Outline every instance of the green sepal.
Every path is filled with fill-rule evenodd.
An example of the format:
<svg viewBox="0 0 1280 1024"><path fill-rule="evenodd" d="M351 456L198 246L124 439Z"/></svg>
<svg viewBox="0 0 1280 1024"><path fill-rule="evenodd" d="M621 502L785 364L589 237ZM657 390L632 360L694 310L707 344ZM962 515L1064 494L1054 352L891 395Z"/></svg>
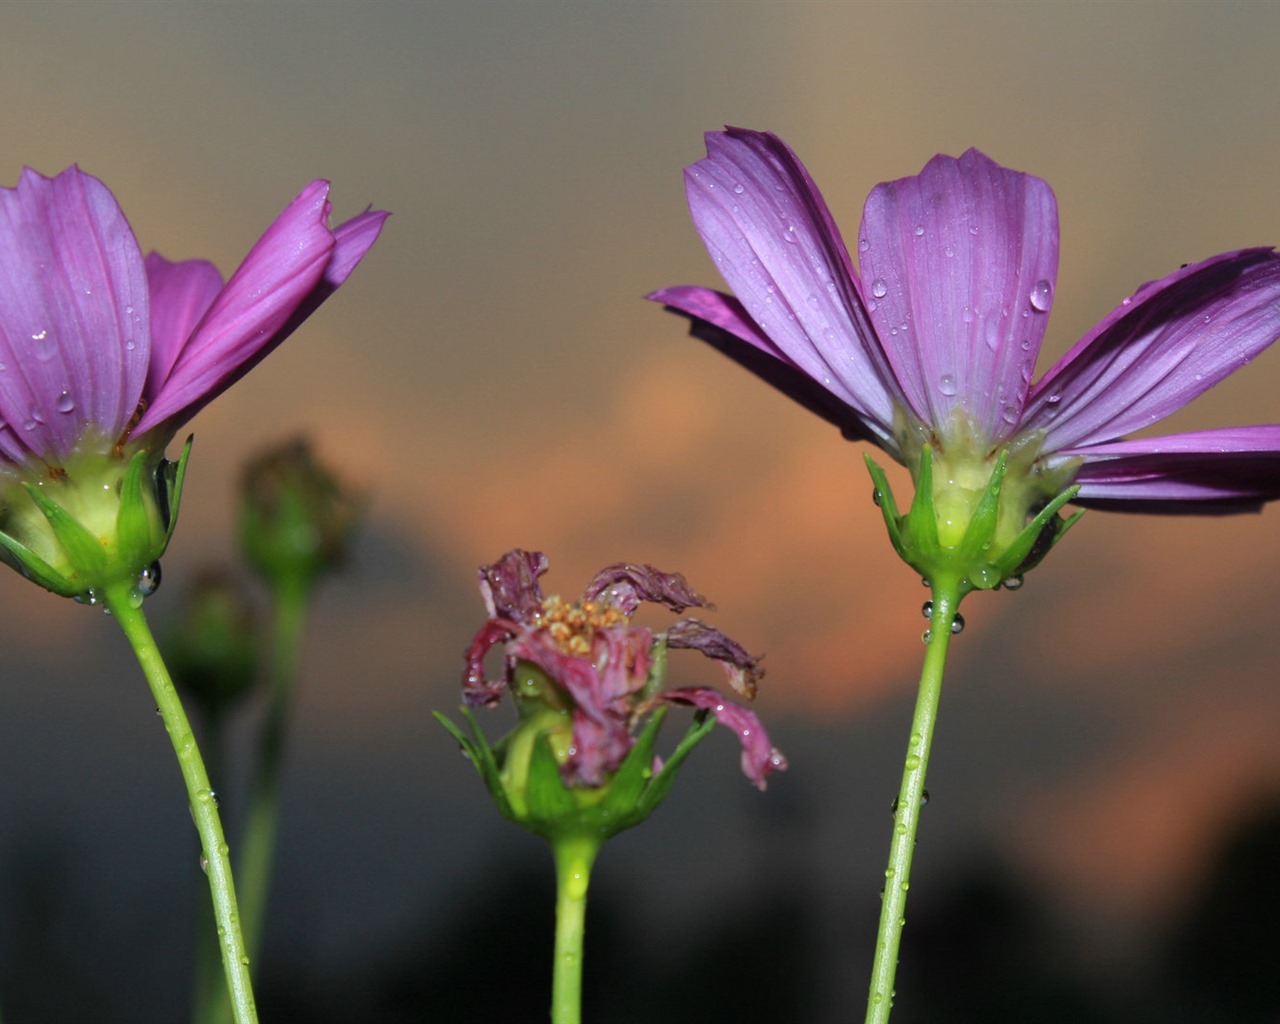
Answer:
<svg viewBox="0 0 1280 1024"><path fill-rule="evenodd" d="M142 448L129 458L121 483L116 525L116 531L119 560L126 564L141 566L148 564L148 559L154 547L151 539L152 527L152 518L143 489L143 481L145 466L149 453Z"/></svg>
<svg viewBox="0 0 1280 1024"><path fill-rule="evenodd" d="M1065 519L1056 515L1061 508L1076 497L1080 489L1079 485L1074 485L1063 492L1046 505L1028 525L1001 558L999 567L1006 577L1024 573L1035 567L1085 513L1086 509L1080 509Z"/></svg>
<svg viewBox="0 0 1280 1024"><path fill-rule="evenodd" d="M889 537L895 550L902 559L910 564L911 560L903 540L899 524L900 520L895 497L882 468L868 455L864 455L865 462L873 481L874 490L873 497L876 504L881 510Z"/></svg>
<svg viewBox="0 0 1280 1024"><path fill-rule="evenodd" d="M469 736L440 711L432 714L450 734L476 768L503 817L553 842L570 835L589 835L603 840L644 821L667 795L688 753L714 728L717 720L705 711L699 711L677 747L657 774L653 773L654 751L658 734L667 709L659 708L650 718L620 766L605 785L593 788L565 786L558 763L546 736L539 736L531 746L523 788L517 801L506 790L500 761L505 743L500 743L497 750L489 746L469 709L461 709L473 735Z"/></svg>
<svg viewBox="0 0 1280 1024"><path fill-rule="evenodd" d="M464 707L460 709L470 728L474 738L468 736L449 717L438 711L433 711L433 717L446 729L459 745L463 753L475 768L498 806L500 812L510 820L516 821L504 788L494 751L488 743L469 708Z"/></svg>
<svg viewBox="0 0 1280 1024"><path fill-rule="evenodd" d="M96 538L60 505L44 494L42 488L27 482L24 487L39 511L48 523L55 538L78 574L88 573L95 577L103 575L108 563L107 555L101 542Z"/></svg>
<svg viewBox="0 0 1280 1024"><path fill-rule="evenodd" d="M83 585L78 586L58 572L36 553L8 534L0 530L0 543L8 557L2 558L22 575L49 591L59 596L72 598L82 596L84 592Z"/></svg>
<svg viewBox="0 0 1280 1024"><path fill-rule="evenodd" d="M933 492L932 447L927 444L922 448L916 483L916 490L909 510L902 523L904 540L909 549L918 552L935 552L939 550L940 544L938 533L937 515L934 506Z"/></svg>
<svg viewBox="0 0 1280 1024"><path fill-rule="evenodd" d="M649 815L667 795L683 762L692 751L715 727L717 720L705 708L697 712L684 736L658 774L644 790L637 803L637 808L641 813L637 821Z"/></svg>
<svg viewBox="0 0 1280 1024"><path fill-rule="evenodd" d="M166 531L164 548L166 549L171 539L178 520L178 514L187 465L194 439L194 434L188 436L179 459L175 462L162 460L157 471L157 483L162 487L165 500L165 505L162 511L167 520L165 524Z"/></svg>

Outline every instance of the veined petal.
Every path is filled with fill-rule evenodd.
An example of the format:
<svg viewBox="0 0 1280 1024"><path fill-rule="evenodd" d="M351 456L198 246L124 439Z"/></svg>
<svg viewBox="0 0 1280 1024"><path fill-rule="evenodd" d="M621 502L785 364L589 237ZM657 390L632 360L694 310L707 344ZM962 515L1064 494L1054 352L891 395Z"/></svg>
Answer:
<svg viewBox="0 0 1280 1024"><path fill-rule="evenodd" d="M704 597L692 591L682 574L664 572L646 564L616 563L599 571L588 584L583 593L583 601L602 601L617 608L630 618L642 602L659 603L676 612L680 612L691 606L705 607L709 604Z"/></svg>
<svg viewBox="0 0 1280 1024"><path fill-rule="evenodd" d="M1053 459L1082 458L1084 462L1074 480L1081 487L1077 504L1122 511L1189 513L1249 511L1259 509L1264 502L1280 498L1280 424L1218 429L1093 445L1056 452Z"/></svg>
<svg viewBox="0 0 1280 1024"><path fill-rule="evenodd" d="M503 555L495 564L480 567L478 571L479 587L489 616L508 619L521 624L529 624L541 610L543 597L539 579L549 569L549 560L544 553L515 549Z"/></svg>
<svg viewBox="0 0 1280 1024"><path fill-rule="evenodd" d="M174 363L197 324L224 286L222 276L215 266L207 261L195 260L172 263L153 251L145 259L150 295L152 351L147 380L147 393L156 394L171 371Z"/></svg>
<svg viewBox="0 0 1280 1024"><path fill-rule="evenodd" d="M86 425L94 425L103 437L115 439L129 423L143 390L150 345L147 281L142 257L131 228L110 191L97 179L72 166L51 180L27 168L15 189L0 189L0 250L6 254L0 276L0 453L19 463L32 455L56 464L67 458Z"/></svg>
<svg viewBox="0 0 1280 1024"><path fill-rule="evenodd" d="M714 690L706 688L683 688L661 693L657 699L669 703L685 704L712 711L719 723L737 733L742 744L741 766L744 773L760 790L766 789L767 774L787 768L787 758L771 742L767 733L755 713L740 705L727 701Z"/></svg>
<svg viewBox="0 0 1280 1024"><path fill-rule="evenodd" d="M1016 430L1032 377L1055 287L1059 244L1056 200L1049 186L1039 178L1002 167L972 148L959 158L936 155L917 176L877 185L866 201L859 243L863 288L872 323L895 363L907 400L923 422L944 428L956 408L964 411L985 440L1000 441Z"/></svg>
<svg viewBox="0 0 1280 1024"><path fill-rule="evenodd" d="M140 434L165 423L176 424L188 419L265 357L343 281L376 238L386 214L366 212L332 232L327 226L329 183L319 179L304 189L270 226L223 288L178 354L169 374L149 398L149 407L134 431Z"/></svg>
<svg viewBox="0 0 1280 1024"><path fill-rule="evenodd" d="M771 134L731 128L725 132L706 134L707 157L685 170L686 188L692 218L719 271L756 325L794 365L843 399L882 436L892 435L893 411L903 396L895 374L867 317L858 280L835 222L803 165L782 141Z"/></svg>
<svg viewBox="0 0 1280 1024"><path fill-rule="evenodd" d="M1033 389L1022 428L1045 431L1044 450L1050 451L1114 439L1164 418L1251 360L1280 335L1280 256L1268 248L1257 248L1222 254L1142 286L1085 336Z"/></svg>

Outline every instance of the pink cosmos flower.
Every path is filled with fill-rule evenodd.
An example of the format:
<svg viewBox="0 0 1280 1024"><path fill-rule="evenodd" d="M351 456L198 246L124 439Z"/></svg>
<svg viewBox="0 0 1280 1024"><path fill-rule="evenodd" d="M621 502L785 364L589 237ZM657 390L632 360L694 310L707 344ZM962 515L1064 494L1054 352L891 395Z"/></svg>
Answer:
<svg viewBox="0 0 1280 1024"><path fill-rule="evenodd" d="M313 181L283 210L225 284L216 268L202 260L171 263L153 252L145 258L114 196L101 181L73 166L51 180L27 168L15 189L0 189L0 457L13 463L60 467L84 445L123 448L145 436L145 447L161 449L177 429L268 354L340 286L375 241L388 214L368 211L330 230L327 181Z"/></svg>
<svg viewBox="0 0 1280 1024"><path fill-rule="evenodd" d="M855 265L821 195L798 158L773 134L731 128L706 135L707 157L685 170L688 201L696 227L733 295L698 287L669 287L648 297L694 319L695 331L852 434L869 439L914 471L926 443L954 477L1006 450L1033 507L1075 483L1079 505L1126 510L1238 512L1280 497L1280 424L1213 430L1123 440L1175 411L1249 361L1280 335L1280 256L1268 248L1242 249L1185 266L1127 297L1037 381L1033 370L1055 294L1059 241L1056 200L1044 180L1000 166L972 148L959 159L938 155L918 175L878 185L866 200Z"/></svg>
<svg viewBox="0 0 1280 1024"><path fill-rule="evenodd" d="M667 574L647 565L614 564L596 574L577 603L543 595L539 581L549 564L543 553L514 550L479 571L479 584L489 615L466 652L464 698L470 706L493 705L507 689L516 689L516 664L529 662L543 673L556 692L538 694L539 704L559 709L570 719L569 735L561 750L561 777L568 786L598 787L608 782L634 744L633 730L656 706L675 703L708 710L741 738L743 773L762 790L769 772L785 769L786 763L754 713L708 688L660 689L662 674L654 672L655 642L665 642L665 649L692 648L721 663L733 688L750 700L760 675L759 660L713 626L685 617L660 634L629 621L642 602L657 603L677 613L707 604L679 574ZM483 664L486 653L500 644L506 653L503 677L487 679Z"/></svg>

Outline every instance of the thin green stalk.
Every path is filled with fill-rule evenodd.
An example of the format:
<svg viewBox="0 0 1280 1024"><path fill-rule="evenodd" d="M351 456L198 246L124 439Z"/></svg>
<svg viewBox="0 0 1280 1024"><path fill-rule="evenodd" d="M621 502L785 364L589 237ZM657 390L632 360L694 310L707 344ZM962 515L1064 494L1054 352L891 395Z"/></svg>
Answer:
<svg viewBox="0 0 1280 1024"><path fill-rule="evenodd" d="M194 1024L211 1024L215 1021L225 1022L230 1016L230 1005L220 963L221 956L212 906L201 900L197 907L197 926L195 950L195 974L192 1003ZM223 717L216 713L206 717L204 736L205 761L210 779L223 780L224 744ZM216 1010L221 1016L212 1016Z"/></svg>
<svg viewBox="0 0 1280 1024"><path fill-rule="evenodd" d="M256 1024L257 1018L250 978L249 959L242 936L228 848L224 838L215 797L193 733L174 686L150 630L133 584L127 580L106 586L103 596L105 605L117 621L133 649L149 685L176 754L190 802L190 808L201 842L204 867L208 876L225 973L236 1024Z"/></svg>
<svg viewBox="0 0 1280 1024"><path fill-rule="evenodd" d="M290 585L287 581L278 584L273 591L275 617L270 666L268 703L262 729L257 767L249 794L246 821L239 862L244 930L250 954L256 958L260 951L278 831L281 772L287 727L300 660L310 589L304 582Z"/></svg>
<svg viewBox="0 0 1280 1024"><path fill-rule="evenodd" d="M247 799L247 809L238 862L242 928L250 957L256 962L260 954L278 830L281 772L288 720L300 659L310 588L300 580L294 586L285 581L273 588L275 618L268 681L268 701L259 742L258 761ZM197 1006L197 1024L226 1024L229 1010L224 993L219 992L203 1007Z"/></svg>
<svg viewBox="0 0 1280 1024"><path fill-rule="evenodd" d="M556 930L553 969L552 1024L579 1024L581 1017L581 994L586 904L591 869L600 845L599 837L574 835L553 840L557 876Z"/></svg>
<svg viewBox="0 0 1280 1024"><path fill-rule="evenodd" d="M900 790L896 802L893 831L883 893L881 914L874 957L866 1020L867 1024L887 1024L894 1000L894 982L905 915L911 868L921 808L925 798L925 781L939 702L945 662L960 595L957 582L934 579L932 590L932 611L924 661Z"/></svg>

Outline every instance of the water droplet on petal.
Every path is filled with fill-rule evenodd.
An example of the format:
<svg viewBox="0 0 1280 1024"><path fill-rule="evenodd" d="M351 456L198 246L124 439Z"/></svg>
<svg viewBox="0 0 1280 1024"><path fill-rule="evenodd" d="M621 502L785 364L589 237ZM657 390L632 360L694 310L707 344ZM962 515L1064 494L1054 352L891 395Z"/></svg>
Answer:
<svg viewBox="0 0 1280 1024"><path fill-rule="evenodd" d="M917 225L913 232L916 237L922 237L925 232L925 228L921 225Z"/></svg>
<svg viewBox="0 0 1280 1024"><path fill-rule="evenodd" d="M864 238L859 240L858 246L859 252L864 252L868 251L870 247L870 243Z"/></svg>
<svg viewBox="0 0 1280 1024"><path fill-rule="evenodd" d="M1032 308L1039 312L1048 312L1052 303L1052 287L1048 279L1041 279L1034 284L1030 293L1030 303Z"/></svg>
<svg viewBox="0 0 1280 1024"><path fill-rule="evenodd" d="M886 296L888 290L886 282L882 278L878 278L873 281L871 291L872 295L877 298L882 298Z"/></svg>
<svg viewBox="0 0 1280 1024"><path fill-rule="evenodd" d="M965 323L972 323L975 319L975 314L971 306L966 304L962 310L962 318Z"/></svg>
<svg viewBox="0 0 1280 1024"><path fill-rule="evenodd" d="M60 394L55 402L55 408L60 412L65 414L74 411L75 407L75 401L69 392L64 390Z"/></svg>
<svg viewBox="0 0 1280 1024"><path fill-rule="evenodd" d="M946 396L954 396L958 391L958 385L955 376L951 374L945 374L940 378L939 385L939 389L942 394Z"/></svg>
<svg viewBox="0 0 1280 1024"><path fill-rule="evenodd" d="M783 237L786 242L790 244L798 244L798 238L795 226L789 224Z"/></svg>
<svg viewBox="0 0 1280 1024"><path fill-rule="evenodd" d="M743 185L740 183L735 183L733 187L733 192L740 195L744 193L745 190Z"/></svg>

